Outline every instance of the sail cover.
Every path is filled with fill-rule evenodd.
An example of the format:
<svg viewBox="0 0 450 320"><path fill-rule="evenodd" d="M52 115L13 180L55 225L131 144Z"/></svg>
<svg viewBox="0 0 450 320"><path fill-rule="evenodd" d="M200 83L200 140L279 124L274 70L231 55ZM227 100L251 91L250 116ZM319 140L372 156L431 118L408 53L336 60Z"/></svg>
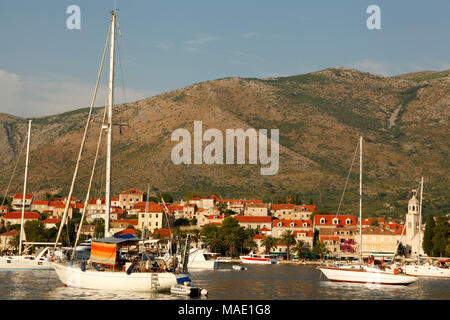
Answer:
<svg viewBox="0 0 450 320"><path fill-rule="evenodd" d="M100 263L108 265L115 265L116 257L116 243L112 243L96 242L92 241L91 244L91 252L90 261L93 262Z"/></svg>

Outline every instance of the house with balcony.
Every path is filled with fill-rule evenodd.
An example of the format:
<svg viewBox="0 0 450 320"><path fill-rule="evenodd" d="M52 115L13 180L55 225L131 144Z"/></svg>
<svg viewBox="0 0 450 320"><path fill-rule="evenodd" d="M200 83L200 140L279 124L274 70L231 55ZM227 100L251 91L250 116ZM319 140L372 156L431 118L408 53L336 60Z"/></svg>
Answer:
<svg viewBox="0 0 450 320"><path fill-rule="evenodd" d="M25 202L23 202L23 193L17 193L15 194L14 194L11 205L12 209L17 211L22 210L22 207L25 206L25 210L29 210L31 209L31 205L34 199L33 195L31 194L25 194Z"/></svg>

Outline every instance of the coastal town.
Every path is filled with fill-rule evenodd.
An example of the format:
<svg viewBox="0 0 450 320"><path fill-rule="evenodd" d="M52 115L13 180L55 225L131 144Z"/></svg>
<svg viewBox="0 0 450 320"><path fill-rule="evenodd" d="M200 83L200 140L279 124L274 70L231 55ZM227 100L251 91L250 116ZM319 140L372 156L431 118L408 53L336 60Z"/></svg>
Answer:
<svg viewBox="0 0 450 320"><path fill-rule="evenodd" d="M242 244L221 251L225 255L236 255L249 252L270 253L276 255L282 260L286 259L325 256L342 259L359 259L359 219L353 215L339 214L322 214L320 209L315 205L300 205L289 203L272 204L256 199L223 199L215 195L202 197L198 196L170 203L152 201L145 193L137 189L128 189L112 197L110 219L111 233L130 233L146 239L150 238L162 240L170 238L171 234L189 233L195 236L194 246L220 251L213 243L215 239L211 230L220 228L227 219L244 231L247 238ZM361 251L363 257L373 257L388 260L397 255L412 258L427 255L420 244L424 243L425 224L419 224L419 202L414 193L408 203L403 221L395 221L390 218L365 218L361 221L363 245ZM23 206L24 206L25 240L37 241L42 239L31 239L27 232L33 222L50 235L47 241L55 241L56 232L60 225L67 201L67 197L55 197L51 200L36 199L33 194L15 193L8 204L0 207L0 252L14 252L17 248ZM86 208L81 200L72 197L68 208L69 226L73 220L74 233L78 231L81 214L85 209L85 219L79 233L86 239L98 237L98 226L104 222L106 207L104 198L91 198Z"/></svg>

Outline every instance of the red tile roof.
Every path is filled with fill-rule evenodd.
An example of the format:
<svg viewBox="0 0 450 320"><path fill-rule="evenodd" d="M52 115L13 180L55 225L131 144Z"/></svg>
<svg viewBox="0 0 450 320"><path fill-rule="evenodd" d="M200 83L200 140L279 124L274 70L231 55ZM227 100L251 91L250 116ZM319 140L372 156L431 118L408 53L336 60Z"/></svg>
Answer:
<svg viewBox="0 0 450 320"><path fill-rule="evenodd" d="M297 230L293 232L293 235L296 237L300 236L309 237L313 237L313 231L311 230Z"/></svg>
<svg viewBox="0 0 450 320"><path fill-rule="evenodd" d="M17 193L15 194L14 195L14 199L23 199L23 193ZM28 192L25 196L25 199L32 199L33 195L32 194L28 194Z"/></svg>
<svg viewBox="0 0 450 320"><path fill-rule="evenodd" d="M88 203L89 204L95 204L93 205L97 204L97 200L101 200L101 204L105 204L106 203L106 199L104 198L92 198L94 199L90 199Z"/></svg>
<svg viewBox="0 0 450 320"><path fill-rule="evenodd" d="M46 200L34 200L32 204L35 205L48 205L50 201Z"/></svg>
<svg viewBox="0 0 450 320"><path fill-rule="evenodd" d="M239 223L270 223L271 221L271 217L269 216L235 216L234 218L238 220Z"/></svg>
<svg viewBox="0 0 450 320"><path fill-rule="evenodd" d="M321 225L328 225L328 226L341 224L342 225L356 225L356 218L355 216L347 215L315 215L314 218L314 224L318 226ZM338 223L333 225L333 221L336 217L338 219ZM324 224L320 223L320 221L323 217L325 219L325 223ZM352 220L350 224L346 224L346 222L347 218L348 219Z"/></svg>
<svg viewBox="0 0 450 320"><path fill-rule="evenodd" d="M8 212L10 213L5 213L3 218L6 219L21 219L22 215L22 212ZM39 213L33 212L24 212L24 219L32 220L36 220L39 219L40 215Z"/></svg>
<svg viewBox="0 0 450 320"><path fill-rule="evenodd" d="M136 235L136 231L135 230L130 228L127 228L125 229L115 233L114 235L120 235L131 234Z"/></svg>
<svg viewBox="0 0 450 320"><path fill-rule="evenodd" d="M256 240L260 240L259 239L261 240L266 238L266 236L261 234L257 234L252 237L252 238Z"/></svg>
<svg viewBox="0 0 450 320"><path fill-rule="evenodd" d="M147 212L156 212L160 213L164 211L162 206L154 202L149 202ZM133 205L133 209L137 209L143 211L145 211L147 206L147 202L138 202Z"/></svg>
<svg viewBox="0 0 450 320"><path fill-rule="evenodd" d="M316 209L316 206L314 205L302 205L302 207L306 208L309 212L313 213Z"/></svg>
<svg viewBox="0 0 450 320"><path fill-rule="evenodd" d="M261 231L270 231L272 230L266 227L264 227L259 230Z"/></svg>
<svg viewBox="0 0 450 320"><path fill-rule="evenodd" d="M117 219L119 220L115 220L114 222L119 223L127 223L131 225L137 226L138 224L138 219Z"/></svg>
<svg viewBox="0 0 450 320"><path fill-rule="evenodd" d="M312 221L310 220L298 220L280 219L274 219L272 224L274 228L275 227L279 227L278 223L279 224L281 221L282 225L280 226L284 227L304 227L303 224L305 223L308 225L305 227L312 227ZM292 223L294 223L294 226L291 226Z"/></svg>
<svg viewBox="0 0 450 320"><path fill-rule="evenodd" d="M332 240L338 242L340 242L340 238L337 236L323 235L319 235L319 239L322 243L325 240Z"/></svg>
<svg viewBox="0 0 450 320"><path fill-rule="evenodd" d="M48 205L52 207L59 205L64 205L63 202L59 201L50 201Z"/></svg>
<svg viewBox="0 0 450 320"><path fill-rule="evenodd" d="M0 238L2 236L7 236L7 237L19 235L20 233L20 231L13 229L11 230L10 230L0 234Z"/></svg>
<svg viewBox="0 0 450 320"><path fill-rule="evenodd" d="M274 204L271 206L271 210L292 210L294 209L296 205L294 204Z"/></svg>
<svg viewBox="0 0 450 320"><path fill-rule="evenodd" d="M129 189L127 190L126 190L120 193L121 195L126 194L142 194L144 193L137 189Z"/></svg>
<svg viewBox="0 0 450 320"><path fill-rule="evenodd" d="M56 224L60 222L61 222L62 219L56 218L48 218L42 221L43 224Z"/></svg>

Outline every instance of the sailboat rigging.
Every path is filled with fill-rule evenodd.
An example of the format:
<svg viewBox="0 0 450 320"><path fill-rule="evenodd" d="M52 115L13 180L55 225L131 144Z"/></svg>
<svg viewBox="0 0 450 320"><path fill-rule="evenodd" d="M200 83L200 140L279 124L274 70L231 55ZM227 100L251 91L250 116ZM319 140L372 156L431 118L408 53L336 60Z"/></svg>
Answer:
<svg viewBox="0 0 450 320"><path fill-rule="evenodd" d="M24 183L22 201L21 223L19 239L19 255L12 255L4 257L0 257L0 269L10 269L33 270L49 270L53 269L48 253L49 249L47 248L41 251L37 257L30 255L23 255L23 247L25 235L24 227L27 183L29 159L29 155L31 131L32 120L29 120L27 140L26 162L25 164Z"/></svg>
<svg viewBox="0 0 450 320"><path fill-rule="evenodd" d="M400 273L399 274L398 269L390 271L384 270L374 266L367 266L362 264L362 145L363 139L361 135L359 143L360 155L360 172L359 195L359 266L351 265L346 265L334 267L317 267L330 281L339 282L370 283L396 285L408 285L417 281L416 277Z"/></svg>
<svg viewBox="0 0 450 320"><path fill-rule="evenodd" d="M115 28L117 24L116 13L111 11L111 21L108 35L110 42L110 51L109 90L107 112L107 121L102 127L107 133L106 179L105 183L106 191L105 238L91 240L91 255L88 261L83 261L79 265L74 258L74 253L70 262L55 262L54 267L59 279L67 286L90 289L111 290L120 290L140 292L169 291L171 287L190 281L185 265L187 262L185 258L181 265L174 256L164 259L148 255L145 246L145 242L131 234L118 235L112 235L110 230L111 184L111 155L113 116ZM85 138L84 136L79 156L80 160ZM71 192L74 187L72 182ZM75 171L73 183L76 176ZM145 247L141 252L141 247ZM187 240L186 247L189 244Z"/></svg>

